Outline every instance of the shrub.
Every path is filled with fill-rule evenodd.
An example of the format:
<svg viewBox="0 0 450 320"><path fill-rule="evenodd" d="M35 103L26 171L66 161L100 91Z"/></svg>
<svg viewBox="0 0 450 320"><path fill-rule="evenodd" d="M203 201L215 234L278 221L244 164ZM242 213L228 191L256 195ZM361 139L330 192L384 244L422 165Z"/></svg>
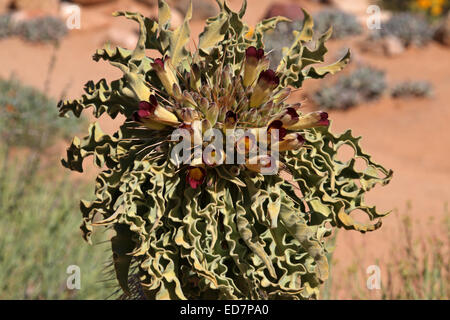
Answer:
<svg viewBox="0 0 450 320"><path fill-rule="evenodd" d="M219 1L220 14L208 20L195 52L188 52L190 9L181 27L170 31L170 10L165 1L159 0L158 24L136 13L122 12L115 13L140 23L140 35L135 51L105 47L94 55L95 60L106 59L123 72L123 77L110 83L103 79L97 83L89 82L85 88L86 94L79 99L59 103L61 116L70 112L78 116L89 107L96 118L106 113L114 119L120 113L126 120L113 135L103 133L98 123L93 123L84 139L75 138L67 150L63 166L82 173L84 158L91 156L102 171L98 174L94 201L81 201L84 238L89 241L95 226L106 226L116 231L111 240L116 278L127 297L155 299L313 299L318 297L320 285L328 278L327 241L335 227L364 232L377 230L384 215L364 203L364 194L378 184L384 185L390 181L393 172L375 163L361 149L358 138L349 130L339 136L330 132L328 114L324 112L300 113L299 105L286 103L292 87L299 88L307 78L320 79L340 71L350 60L350 52L331 65L323 65L327 35L315 40L311 15L306 13L302 31L284 55L277 72L268 68L268 59L261 40L264 32L275 27L280 18L265 20L257 25L252 35L248 35L249 28L242 20L246 6L234 13L225 2ZM363 158L367 167L361 172L354 167L354 159L344 162L338 159L338 150L344 144L354 149L356 158ZM188 159L181 160L172 154L179 146L175 133L184 134ZM350 214L355 208L366 212L371 222L364 224L354 221ZM214 131L214 141L228 147L226 155L222 146L208 144L206 135ZM154 59L145 56L146 49L158 50L162 57ZM249 159L249 148L259 149L261 156ZM220 133L224 131L238 142L226 143ZM190 158L188 151L193 147L203 153ZM261 149L278 146L279 160L276 150L268 154ZM237 154L246 156L242 162L236 160ZM286 171L291 178L285 178L278 169ZM232 161L223 164L221 155ZM247 137L241 135L241 129L247 131ZM263 139L269 133L271 141Z"/></svg>
<svg viewBox="0 0 450 320"><path fill-rule="evenodd" d="M412 96L413 97L430 97L432 94L432 86L430 82L424 81L408 81L397 84L393 87L391 91L392 97L396 98Z"/></svg>
<svg viewBox="0 0 450 320"><path fill-rule="evenodd" d="M387 22L382 25L381 29L373 31L370 36L372 38L384 37L388 35L394 36L400 39L405 46L415 45L418 46L422 46L431 41L434 33L434 31L425 19L417 15L409 13L399 13L393 15Z"/></svg>
<svg viewBox="0 0 450 320"><path fill-rule="evenodd" d="M14 77L8 80L0 79L0 136L3 142L17 146L26 146L37 150L52 143L56 137L61 136L68 137L72 134L79 128L79 124L74 121L64 121L58 119L57 102L35 89L24 85Z"/></svg>
<svg viewBox="0 0 450 320"><path fill-rule="evenodd" d="M6 38L11 36L15 33L14 32L11 22L11 15L7 14L3 15L0 15L0 39Z"/></svg>
<svg viewBox="0 0 450 320"><path fill-rule="evenodd" d="M47 17L37 18L21 23L18 27L17 33L22 36L25 40L33 42L59 42L67 33L67 28L65 22L58 18L49 16Z"/></svg>
<svg viewBox="0 0 450 320"><path fill-rule="evenodd" d="M340 77L334 85L324 87L314 93L313 100L319 107L326 109L346 109L350 107L355 106L363 102L373 100L379 98L383 93L387 86L384 72L368 66L364 66L359 68L349 75Z"/></svg>
<svg viewBox="0 0 450 320"><path fill-rule="evenodd" d="M0 39L17 35L30 42L49 42L58 43L68 32L65 22L58 18L50 16L41 17L23 21L16 23L12 20L10 14L0 15Z"/></svg>
<svg viewBox="0 0 450 320"><path fill-rule="evenodd" d="M315 28L318 33L325 33L331 26L333 29L332 38L342 38L355 35L358 35L362 33L362 28L358 21L356 16L352 14L342 11L338 9L324 9L316 14L314 17L315 24Z"/></svg>

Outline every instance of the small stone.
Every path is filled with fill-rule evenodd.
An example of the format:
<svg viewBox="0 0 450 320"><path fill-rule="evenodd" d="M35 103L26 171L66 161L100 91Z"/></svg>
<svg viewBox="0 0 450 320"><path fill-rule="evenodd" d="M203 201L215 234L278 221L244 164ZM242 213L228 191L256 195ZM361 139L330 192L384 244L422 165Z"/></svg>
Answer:
<svg viewBox="0 0 450 320"><path fill-rule="evenodd" d="M384 47L381 39L365 39L359 42L360 51L364 52L368 52L380 55L384 55Z"/></svg>
<svg viewBox="0 0 450 320"><path fill-rule="evenodd" d="M384 53L389 56L397 55L403 53L405 49L405 48L401 40L394 36L386 36L383 40L383 45Z"/></svg>
<svg viewBox="0 0 450 320"><path fill-rule="evenodd" d="M293 21L299 20L303 20L304 16L301 8L299 5L292 3L275 3L269 7L264 16L264 19L266 19L277 16L282 16L287 18Z"/></svg>
<svg viewBox="0 0 450 320"><path fill-rule="evenodd" d="M370 39L366 39L360 42L359 45L362 52L370 52L374 54L392 56L400 54L406 49L401 40L394 36L386 36L378 38Z"/></svg>

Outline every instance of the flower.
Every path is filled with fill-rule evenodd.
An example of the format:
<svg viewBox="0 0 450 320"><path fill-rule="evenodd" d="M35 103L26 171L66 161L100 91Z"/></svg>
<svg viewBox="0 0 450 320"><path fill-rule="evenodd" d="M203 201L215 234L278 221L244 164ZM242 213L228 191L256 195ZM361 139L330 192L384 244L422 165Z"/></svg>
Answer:
<svg viewBox="0 0 450 320"><path fill-rule="evenodd" d="M158 103L156 96L151 95L148 102L146 101L141 101L139 104L139 109L133 114L132 119L137 122L141 123L151 129L159 130L167 125L172 126L176 126L180 124L176 115L162 107Z"/></svg>
<svg viewBox="0 0 450 320"><path fill-rule="evenodd" d="M293 130L293 131L305 129L322 126L327 126L329 125L328 114L325 112L318 111L316 112L312 112L300 117L299 118L297 122L291 125L285 126L289 130Z"/></svg>
<svg viewBox="0 0 450 320"><path fill-rule="evenodd" d="M418 0L417 3L420 8L425 10L431 7L432 5L432 0Z"/></svg>
<svg viewBox="0 0 450 320"><path fill-rule="evenodd" d="M278 93L273 97L273 101L275 104L279 104L279 103L283 102L290 96L291 90L288 86L287 88L284 88Z"/></svg>
<svg viewBox="0 0 450 320"><path fill-rule="evenodd" d="M248 31L245 35L246 40L247 39L251 39L253 37L255 29L253 28L255 27L250 27Z"/></svg>
<svg viewBox="0 0 450 320"><path fill-rule="evenodd" d="M264 103L270 96L272 92L279 84L279 78L273 70L269 69L268 70L262 71L259 76L257 83L254 89L250 99L250 107L257 107Z"/></svg>
<svg viewBox="0 0 450 320"><path fill-rule="evenodd" d="M257 49L252 46L246 49L246 58L244 64L244 70L243 85L246 87L253 85L257 77L258 68L261 62L264 58L264 49Z"/></svg>
<svg viewBox="0 0 450 320"><path fill-rule="evenodd" d="M295 132L296 133L291 133L286 135L283 140L279 141L277 144L278 150L279 152L292 150L296 150L300 148L304 145L305 141L304 137L299 133Z"/></svg>
<svg viewBox="0 0 450 320"><path fill-rule="evenodd" d="M278 130L278 139L281 140L285 137L287 132L285 127L283 126L283 122L280 120L275 120L269 124L268 129L267 127L268 139L269 139L273 130Z"/></svg>
<svg viewBox="0 0 450 320"><path fill-rule="evenodd" d="M192 108L184 108L180 110L179 115L181 119L184 123L190 123L192 122L200 119L200 116L197 110Z"/></svg>
<svg viewBox="0 0 450 320"><path fill-rule="evenodd" d="M299 118L299 116L297 112L294 108L290 107L283 110L283 112L276 118L282 122L283 126L289 126L294 124L298 122Z"/></svg>
<svg viewBox="0 0 450 320"><path fill-rule="evenodd" d="M161 58L154 59L154 63L151 64L152 68L156 71L157 75L167 92L171 95L173 94L173 88L174 84L178 84L178 80L176 74L176 72L170 62L170 58L166 57L163 61Z"/></svg>
<svg viewBox="0 0 450 320"><path fill-rule="evenodd" d="M186 178L187 183L192 187L190 188L196 189L201 185L202 185L205 180L206 176L206 171L204 168L200 167L194 167L192 166L188 168L188 170Z"/></svg>
<svg viewBox="0 0 450 320"><path fill-rule="evenodd" d="M230 129L234 128L237 122L237 117L236 113L232 111L228 111L225 116L225 128Z"/></svg>
<svg viewBox="0 0 450 320"><path fill-rule="evenodd" d="M431 14L434 16L438 16L442 14L443 10L442 6L438 5L433 5L433 7L431 9Z"/></svg>

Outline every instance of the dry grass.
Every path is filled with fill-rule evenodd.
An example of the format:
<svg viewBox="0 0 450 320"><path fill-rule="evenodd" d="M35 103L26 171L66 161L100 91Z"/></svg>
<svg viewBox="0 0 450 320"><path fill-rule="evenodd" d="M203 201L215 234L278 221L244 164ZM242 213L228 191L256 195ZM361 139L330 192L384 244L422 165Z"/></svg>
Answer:
<svg viewBox="0 0 450 320"><path fill-rule="evenodd" d="M336 299L340 297L338 291L345 290L345 297L351 299L383 299L387 300L420 299L430 299L434 300L450 298L450 269L449 265L450 233L450 217L448 208L446 204L443 220L437 221L431 217L424 225L413 219L407 214L401 215L397 214L399 230L397 240L391 244L387 261L375 260L382 270L381 289L377 290L369 290L366 286L366 282L369 276L366 272L366 266L362 261L361 257L352 257L352 263L345 273L339 276L339 284L333 283L336 278L331 277L329 282L324 287L322 293L322 299ZM331 258L331 267L336 262Z"/></svg>

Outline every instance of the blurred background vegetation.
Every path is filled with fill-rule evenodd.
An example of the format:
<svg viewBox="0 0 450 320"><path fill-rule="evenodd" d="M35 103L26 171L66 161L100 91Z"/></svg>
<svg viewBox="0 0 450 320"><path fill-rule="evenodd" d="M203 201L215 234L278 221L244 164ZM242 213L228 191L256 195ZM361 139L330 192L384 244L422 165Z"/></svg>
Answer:
<svg viewBox="0 0 450 320"><path fill-rule="evenodd" d="M387 273L381 275L381 290L368 290L366 284L368 277L366 266L358 255L352 258L352 262L346 273L337 275L333 274L333 266L340 262L333 258L333 252L328 257L331 268L329 280L322 289L322 299L336 299L336 292L344 288L351 299L415 300L448 300L450 296L450 276L449 259L450 241L449 237L442 239L441 234L450 234L450 221L448 207L446 206L443 220L439 222L440 229L425 237L418 235L417 230L419 223L415 220L407 213L393 212L398 221L398 241L388 249L390 258L386 266ZM435 222L432 217L426 222L431 226Z"/></svg>
<svg viewBox="0 0 450 320"><path fill-rule="evenodd" d="M80 129L78 121L65 120L58 118L55 101L36 89L23 85L18 79L12 78L7 80L0 79L0 188L0 270L0 299L102 299L107 297L110 291L104 283L98 283L103 277L102 270L108 257L107 248L103 245L90 246L82 241L79 226L81 222L78 205L78 199L86 197L93 192L91 184L80 182L75 184L59 164L60 153L52 151L52 146L63 137L68 137ZM68 276L66 272L69 265L78 265L81 271L81 290L68 290L66 284ZM99 232L94 238L94 242L101 243L105 235Z"/></svg>

